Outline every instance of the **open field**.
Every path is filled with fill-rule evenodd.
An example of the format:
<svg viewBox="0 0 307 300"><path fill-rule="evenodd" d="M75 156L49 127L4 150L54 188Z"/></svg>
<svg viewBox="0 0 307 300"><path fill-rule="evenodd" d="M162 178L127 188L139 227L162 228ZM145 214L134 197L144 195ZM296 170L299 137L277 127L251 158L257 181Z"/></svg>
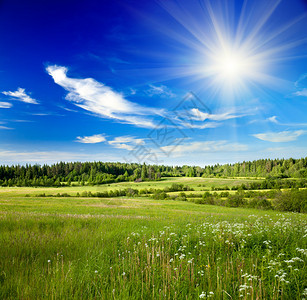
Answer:
<svg viewBox="0 0 307 300"><path fill-rule="evenodd" d="M227 186L231 188L232 186L239 185L243 183L246 184L250 182L261 182L261 179L230 178L209 178L195 177L191 178L187 177L165 177L161 181L129 182L124 182L92 186L88 185L82 186L78 185L66 187L38 187L34 188L30 187L12 187L0 188L0 196L10 196L14 197L18 195L24 196L26 194L34 195L42 193L45 193L49 195L53 195L60 193L76 194L77 192L82 193L83 191L100 192L119 189L131 188L140 190L146 188L162 189L174 183L188 185L196 191L210 191L212 186L216 187Z"/></svg>
<svg viewBox="0 0 307 300"><path fill-rule="evenodd" d="M104 189L135 188L162 188L176 182L192 185L197 190L199 184L224 186L226 180L228 186L243 183L238 179L169 178L159 182L123 183L90 187L36 188L0 188L0 299L202 299L302 299L306 293L307 216L303 214L221 207L209 205L198 205L187 201L153 200L146 198L136 198L34 197L39 193L53 194L60 193L72 194L86 190L96 192Z"/></svg>

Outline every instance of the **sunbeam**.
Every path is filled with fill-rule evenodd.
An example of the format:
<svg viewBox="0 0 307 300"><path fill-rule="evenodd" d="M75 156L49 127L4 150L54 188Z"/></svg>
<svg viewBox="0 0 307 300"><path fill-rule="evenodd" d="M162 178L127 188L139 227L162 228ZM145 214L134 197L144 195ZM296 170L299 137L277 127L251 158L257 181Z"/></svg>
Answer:
<svg viewBox="0 0 307 300"><path fill-rule="evenodd" d="M235 7L235 3L230 0L225 8L225 2L204 0L202 1L190 1L188 6L185 1L160 1L159 3L164 9L184 30L177 31L172 28L151 20L155 24L155 28L167 35L182 46L181 54L170 58L170 65L163 67L163 74L160 78L161 80L184 77L191 77L195 80L221 91L230 98L239 97L252 86L275 89L280 82L286 82L276 70L281 67L283 61L294 59L298 56L297 49L306 43L306 37L291 34L306 20L306 14L280 22L275 26L270 25L279 17L278 11L281 1L270 2L262 1L256 3L252 1L244 1L241 7ZM184 65L179 63L185 61ZM187 56L183 60L182 56Z"/></svg>

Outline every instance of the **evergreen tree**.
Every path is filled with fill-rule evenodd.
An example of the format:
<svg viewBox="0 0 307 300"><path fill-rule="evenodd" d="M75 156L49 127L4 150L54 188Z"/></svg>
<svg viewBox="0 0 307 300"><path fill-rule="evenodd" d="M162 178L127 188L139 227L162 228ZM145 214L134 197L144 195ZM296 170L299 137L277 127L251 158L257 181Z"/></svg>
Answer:
<svg viewBox="0 0 307 300"><path fill-rule="evenodd" d="M146 180L147 176L148 178L147 167L145 163L144 163L142 167L141 174L141 178L143 181Z"/></svg>

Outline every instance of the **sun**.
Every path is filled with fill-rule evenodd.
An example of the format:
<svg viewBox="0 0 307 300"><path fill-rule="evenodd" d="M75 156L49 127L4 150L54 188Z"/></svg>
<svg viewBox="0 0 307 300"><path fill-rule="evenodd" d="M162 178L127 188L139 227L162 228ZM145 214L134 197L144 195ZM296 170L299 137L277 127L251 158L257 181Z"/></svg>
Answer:
<svg viewBox="0 0 307 300"><path fill-rule="evenodd" d="M233 77L240 76L240 75L243 70L242 66L242 62L239 57L238 57L235 55L226 55L226 56L221 58L221 62L219 66L218 66L222 75L226 77Z"/></svg>
<svg viewBox="0 0 307 300"><path fill-rule="evenodd" d="M178 57L173 54L177 52L169 52L169 60L172 65L162 67L164 79L188 78L188 82L196 83L192 86L213 96L221 95L220 99L224 101L237 101L237 99L244 99L257 93L265 93L267 97L267 91L272 90L279 92L284 87L289 87L292 83L282 78L282 70L287 67L290 61L300 58L306 44L306 38L301 29L305 24L307 17L303 14L292 19L285 15L278 8L282 1L230 1L220 0L212 1L208 0L192 1L194 4L184 5L187 1L180 0L176 1L158 1L167 13L171 15L176 23L175 28L166 24L159 29L178 45ZM279 16L283 18L278 21Z"/></svg>
<svg viewBox="0 0 307 300"><path fill-rule="evenodd" d="M256 70L256 66L253 62L253 58L248 56L239 49L235 50L228 50L224 50L219 52L215 52L211 57L208 68L212 76L216 77L217 80L224 83L228 83L233 85L239 81L243 81L247 78Z"/></svg>

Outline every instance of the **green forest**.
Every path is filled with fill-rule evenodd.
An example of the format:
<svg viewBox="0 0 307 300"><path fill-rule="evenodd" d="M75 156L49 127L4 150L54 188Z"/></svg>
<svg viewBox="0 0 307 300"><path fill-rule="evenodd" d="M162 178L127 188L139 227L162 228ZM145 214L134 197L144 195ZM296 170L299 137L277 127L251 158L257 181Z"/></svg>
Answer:
<svg viewBox="0 0 307 300"><path fill-rule="evenodd" d="M186 166L188 165L179 166L151 165L131 163L93 162L71 162L67 163L63 162L51 165L26 165L0 166L0 186L58 186L75 184L86 185L94 185L130 181L140 181L161 180L161 177L204 177L208 178L215 177L260 177L270 179L295 178L307 178L307 157L298 159L266 159L230 164L207 166L203 167L197 166Z"/></svg>

